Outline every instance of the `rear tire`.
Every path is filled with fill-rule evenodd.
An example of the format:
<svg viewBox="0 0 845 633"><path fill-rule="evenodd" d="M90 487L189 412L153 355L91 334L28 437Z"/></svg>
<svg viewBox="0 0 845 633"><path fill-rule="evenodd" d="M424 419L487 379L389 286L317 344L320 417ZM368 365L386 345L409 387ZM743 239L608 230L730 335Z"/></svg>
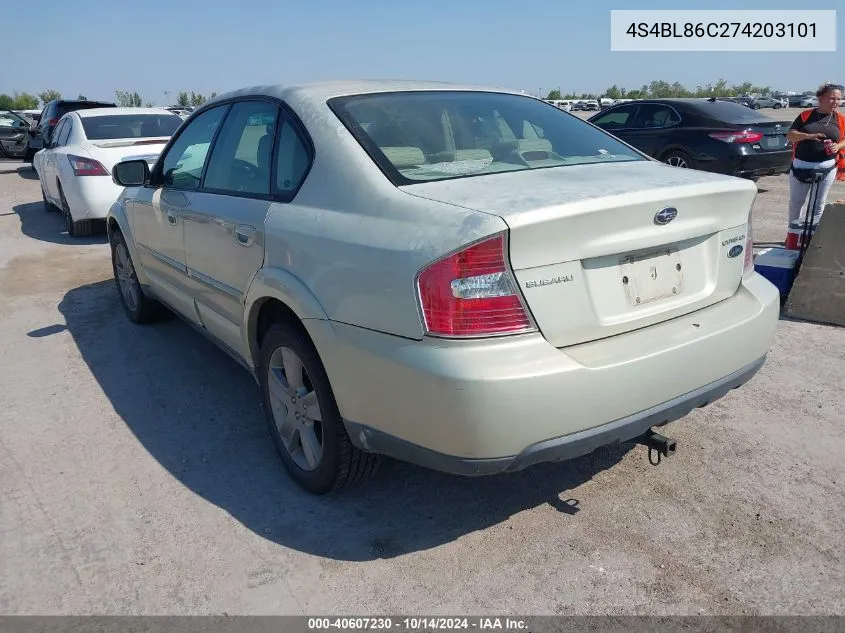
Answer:
<svg viewBox="0 0 845 633"><path fill-rule="evenodd" d="M72 237L88 237L94 234L94 220L88 220L74 221L67 201L60 184L58 185L61 204L61 209L64 217L68 235Z"/></svg>
<svg viewBox="0 0 845 633"><path fill-rule="evenodd" d="M312 493L320 495L352 485L365 479L374 472L380 460L380 455L361 451L353 445L348 435L324 367L314 346L300 330L290 323L282 322L271 326L264 337L261 346L259 369L263 404L270 433L285 467L292 479L302 488Z"/></svg>
<svg viewBox="0 0 845 633"><path fill-rule="evenodd" d="M55 212L59 210L55 205L48 201L42 185L41 189L42 193L42 199L45 211L50 212Z"/></svg>
<svg viewBox="0 0 845 633"><path fill-rule="evenodd" d="M676 167L690 169L695 169L695 168L692 158L687 153L680 150L671 150L662 156L662 162L670 165Z"/></svg>
<svg viewBox="0 0 845 633"><path fill-rule="evenodd" d="M133 323L140 324L150 323L158 319L164 311L162 305L146 296L138 280L134 265L123 235L119 230L115 230L111 239L111 254L115 281L122 306L128 317Z"/></svg>

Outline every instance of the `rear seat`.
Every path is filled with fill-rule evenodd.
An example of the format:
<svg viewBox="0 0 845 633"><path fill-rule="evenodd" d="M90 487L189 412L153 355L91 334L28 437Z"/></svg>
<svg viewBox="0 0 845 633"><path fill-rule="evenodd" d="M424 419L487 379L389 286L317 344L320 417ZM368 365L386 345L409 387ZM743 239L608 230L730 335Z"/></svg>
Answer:
<svg viewBox="0 0 845 633"><path fill-rule="evenodd" d="M493 156L487 149L459 149L454 151L454 160L457 161L482 160L492 160Z"/></svg>
<svg viewBox="0 0 845 633"><path fill-rule="evenodd" d="M536 151L540 151L553 152L553 145L546 139L537 138L533 139L520 139L517 144L517 152Z"/></svg>
<svg viewBox="0 0 845 633"><path fill-rule="evenodd" d="M427 161L421 148L409 146L405 147L380 147L381 151L385 154L386 158L398 169L402 169L424 165Z"/></svg>
<svg viewBox="0 0 845 633"><path fill-rule="evenodd" d="M518 144L518 152L533 151L542 151L553 152L553 147L551 142L546 139L540 138L535 129L528 121L523 122L523 138L519 139Z"/></svg>

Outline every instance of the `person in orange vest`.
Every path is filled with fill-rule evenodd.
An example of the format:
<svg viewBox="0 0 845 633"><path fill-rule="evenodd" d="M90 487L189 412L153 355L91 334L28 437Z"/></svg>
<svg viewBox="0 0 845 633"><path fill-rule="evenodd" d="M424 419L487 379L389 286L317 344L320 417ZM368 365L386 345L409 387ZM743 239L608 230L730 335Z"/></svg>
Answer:
<svg viewBox="0 0 845 633"><path fill-rule="evenodd" d="M811 186L810 182L804 182L795 174L807 170L822 171L829 169L825 177L818 185L818 190L815 201L815 217L820 217L825 205L827 196L835 180L845 180L845 116L837 110L842 97L843 85L825 83L816 91L817 107L801 112L792 124L787 134L787 139L793 143L792 158L792 168L789 175L790 196L789 203L789 222L796 220L801 216L802 208L807 201L807 215L813 211L809 208L813 201L807 199Z"/></svg>

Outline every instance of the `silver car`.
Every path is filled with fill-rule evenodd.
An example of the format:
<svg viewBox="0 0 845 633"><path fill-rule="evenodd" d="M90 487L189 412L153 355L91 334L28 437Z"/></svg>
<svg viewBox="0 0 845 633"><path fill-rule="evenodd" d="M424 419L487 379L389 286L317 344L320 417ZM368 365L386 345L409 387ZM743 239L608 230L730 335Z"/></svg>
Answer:
<svg viewBox="0 0 845 633"><path fill-rule="evenodd" d="M125 189L107 217L115 277L126 315L136 323L152 322L166 305L214 341L253 373L261 389L270 434L291 477L305 489L322 494L369 475L381 454L461 475L492 474L577 456L616 442L640 442L669 455L675 444L654 430L746 383L764 363L779 316L778 290L753 269L750 212L757 188L747 180L663 165L575 116L533 97L494 89L414 82L352 82L245 89L222 95L198 108L174 135L151 170L146 161L125 161L114 167L113 179Z"/></svg>

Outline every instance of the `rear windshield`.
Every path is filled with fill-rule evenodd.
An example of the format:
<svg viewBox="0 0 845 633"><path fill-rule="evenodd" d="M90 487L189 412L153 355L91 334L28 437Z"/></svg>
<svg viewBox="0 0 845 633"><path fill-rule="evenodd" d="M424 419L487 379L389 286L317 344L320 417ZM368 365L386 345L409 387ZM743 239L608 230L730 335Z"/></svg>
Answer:
<svg viewBox="0 0 845 633"><path fill-rule="evenodd" d="M183 122L180 116L172 114L123 114L121 115L108 115L88 117L80 117L87 140L102 140L131 138L170 137Z"/></svg>
<svg viewBox="0 0 845 633"><path fill-rule="evenodd" d="M705 101L695 106L698 112L706 117L727 123L746 124L762 123L771 122L773 119L740 103L725 101L717 101L711 102Z"/></svg>
<svg viewBox="0 0 845 633"><path fill-rule="evenodd" d="M424 91L359 95L331 99L328 104L388 177L397 185L531 169L561 167L591 163L647 160L644 156L606 133L554 106L532 97L508 94L465 91Z"/></svg>

